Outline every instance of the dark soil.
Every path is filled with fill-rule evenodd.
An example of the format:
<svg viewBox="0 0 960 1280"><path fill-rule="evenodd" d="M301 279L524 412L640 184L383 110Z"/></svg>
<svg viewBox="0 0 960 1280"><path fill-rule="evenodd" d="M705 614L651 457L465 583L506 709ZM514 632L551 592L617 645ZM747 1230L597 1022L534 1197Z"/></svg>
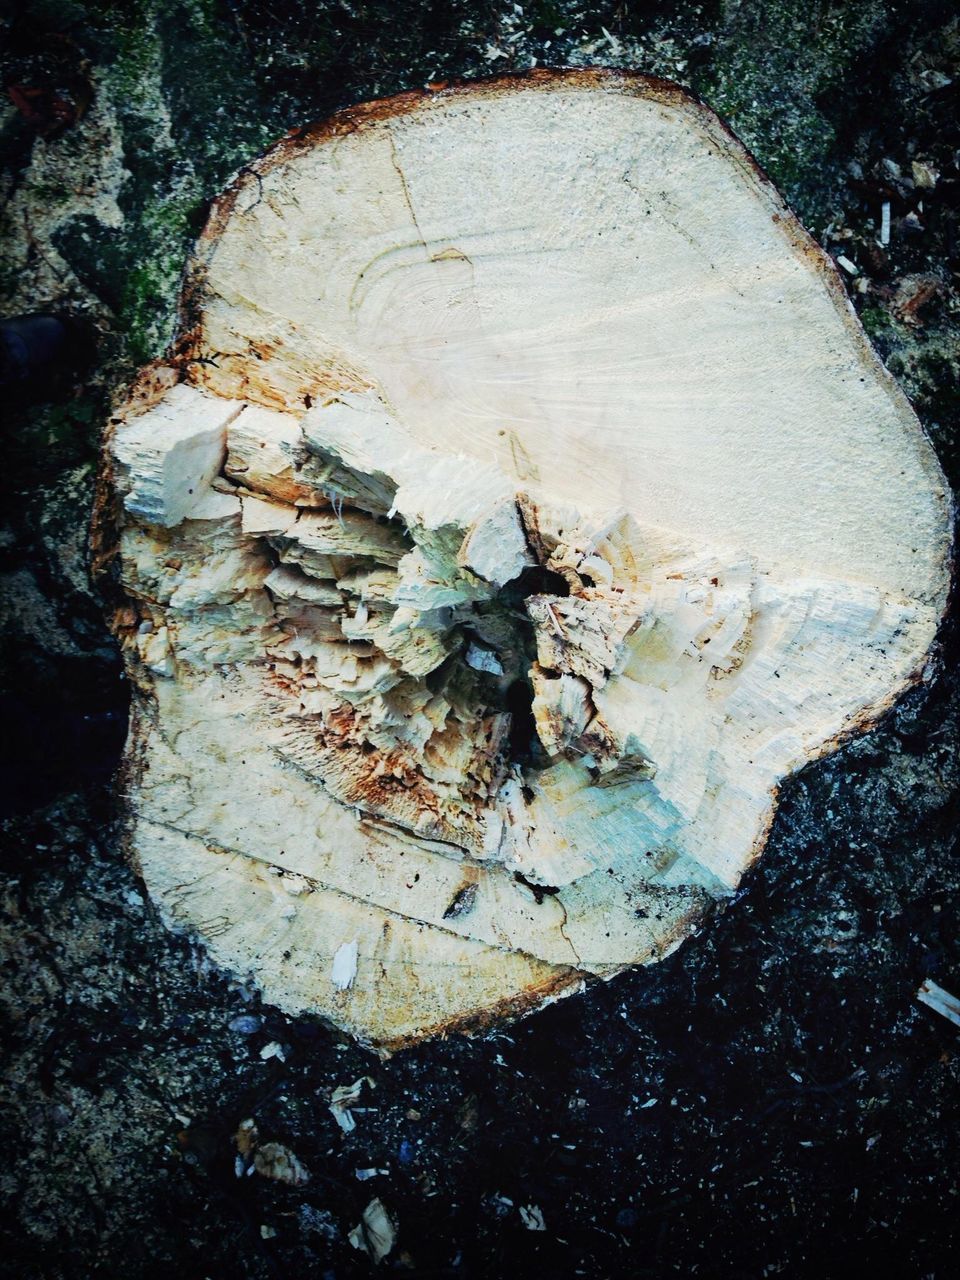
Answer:
<svg viewBox="0 0 960 1280"><path fill-rule="evenodd" d="M953 4L926 0L741 0L644 4L260 0L27 0L0 5L0 69L9 95L0 115L0 315L49 310L81 319L98 339L95 362L7 404L7 513L0 537L4 590L2 952L2 1273L24 1279L367 1275L372 1265L346 1239L375 1195L398 1220L398 1245L380 1269L418 1276L952 1276L960 1238L957 1131L960 1032L914 999L924 977L960 993L959 626L947 622L935 671L878 729L788 784L766 856L729 910L661 966L630 974L483 1039L435 1041L383 1063L311 1019L290 1020L208 965L200 949L165 932L118 849L109 781L122 742L126 700L118 661L85 576L86 529L100 421L123 380L170 339L180 267L210 201L232 171L286 129L344 104L436 80L569 62L629 65L687 83L728 118L829 251L846 258L851 296L881 353L911 396L954 483L960 481L958 355L960 23ZM312 1175L301 1187L236 1173L234 1133L252 1117L263 1141L287 1144ZM369 1075L350 1135L338 1129L328 1105L332 1088ZM891 244L877 243L882 204L891 204ZM519 1207L538 1207L546 1230L525 1228Z"/></svg>

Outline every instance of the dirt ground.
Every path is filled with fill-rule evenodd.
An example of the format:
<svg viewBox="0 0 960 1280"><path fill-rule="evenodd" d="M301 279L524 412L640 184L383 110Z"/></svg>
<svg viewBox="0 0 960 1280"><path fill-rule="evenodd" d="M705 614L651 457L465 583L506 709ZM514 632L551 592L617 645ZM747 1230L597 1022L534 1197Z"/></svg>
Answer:
<svg viewBox="0 0 960 1280"><path fill-rule="evenodd" d="M86 577L86 530L100 423L124 380L169 341L180 268L211 200L233 171L287 129L347 104L435 80L566 64L631 66L687 84L728 119L844 271L852 298L876 346L911 397L955 487L960 479L960 169L960 25L954 4L929 0L711 0L702 4L361 0L17 0L0 6L0 160L0 315L50 310L82 317L97 338L94 358L5 407L6 511L0 532L3 591L2 1063L0 1273L21 1278L355 1276L373 1268L347 1237L376 1196L398 1224L397 1244L380 1270L424 1277L851 1276L946 1277L955 1273L960 1221L957 1128L960 1032L914 999L923 978L960 993L957 614L946 622L932 675L875 731L789 782L766 855L729 909L662 965L622 977L482 1039L434 1041L382 1063L315 1020L285 1018L242 982L214 971L195 943L166 933L118 849L110 780L123 740L126 698L118 661ZM235 1135L246 1119L302 1161L310 1179L288 1186L239 1161ZM332 1090L366 1077L348 1134L329 1110ZM883 203L891 208L890 245L878 238Z"/></svg>

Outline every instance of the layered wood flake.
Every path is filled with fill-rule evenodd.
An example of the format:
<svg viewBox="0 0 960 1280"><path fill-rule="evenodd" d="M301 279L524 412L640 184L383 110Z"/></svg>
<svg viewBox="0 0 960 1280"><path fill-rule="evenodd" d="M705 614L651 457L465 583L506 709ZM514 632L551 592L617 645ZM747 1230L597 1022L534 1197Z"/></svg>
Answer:
<svg viewBox="0 0 960 1280"><path fill-rule="evenodd" d="M215 211L187 290L197 313L179 383L120 413L109 450L121 512L117 540L126 605L117 623L138 692L130 746L132 843L148 885L172 923L198 930L222 964L255 975L271 1001L320 1012L381 1048L531 1007L669 951L732 892L763 846L782 779L875 716L921 668L945 601L948 499L914 415L871 353L816 248L708 111L655 81L593 74L552 75L383 103L277 149Z"/></svg>

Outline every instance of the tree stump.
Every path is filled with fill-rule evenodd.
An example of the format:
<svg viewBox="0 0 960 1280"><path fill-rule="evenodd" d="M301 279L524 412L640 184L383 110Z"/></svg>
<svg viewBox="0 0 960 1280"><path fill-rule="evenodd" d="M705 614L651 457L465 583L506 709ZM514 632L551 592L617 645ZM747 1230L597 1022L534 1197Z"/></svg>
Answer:
<svg viewBox="0 0 960 1280"><path fill-rule="evenodd" d="M147 370L108 431L96 533L101 570L120 588L113 617L135 693L124 783L131 851L167 922L198 933L221 966L255 976L267 999L292 1012L314 1011L385 1052L431 1034L485 1026L667 954L731 896L765 844L783 779L873 722L923 670L947 599L951 509L943 477L913 411L868 344L834 269L739 144L711 112L668 83L614 72L544 73L406 95L357 108L289 136L241 173L215 205L184 282L181 332L167 362Z"/></svg>

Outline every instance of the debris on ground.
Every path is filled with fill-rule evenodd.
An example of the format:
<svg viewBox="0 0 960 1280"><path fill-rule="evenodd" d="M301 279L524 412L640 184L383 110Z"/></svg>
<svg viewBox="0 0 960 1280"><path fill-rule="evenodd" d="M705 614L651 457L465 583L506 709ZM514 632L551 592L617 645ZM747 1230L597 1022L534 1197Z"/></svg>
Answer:
<svg viewBox="0 0 960 1280"><path fill-rule="evenodd" d="M894 314L907 325L916 326L922 323L921 310L941 293L943 286L941 281L937 276L927 273L906 275L898 284L891 304Z"/></svg>
<svg viewBox="0 0 960 1280"><path fill-rule="evenodd" d="M537 1205L520 1205L518 1211L522 1222L525 1228L531 1231L542 1232L546 1231L545 1221L541 1210Z"/></svg>
<svg viewBox="0 0 960 1280"><path fill-rule="evenodd" d="M934 982L928 979L921 984L916 996L917 1000L960 1027L960 999L952 995Z"/></svg>
<svg viewBox="0 0 960 1280"><path fill-rule="evenodd" d="M303 1185L310 1180L309 1172L295 1154L290 1149L279 1143L271 1142L262 1145L254 1154L254 1167L261 1176L293 1186Z"/></svg>
<svg viewBox="0 0 960 1280"><path fill-rule="evenodd" d="M240 1035L246 1036L254 1034L259 1031L262 1025L262 1019L254 1015L248 1015L242 1014L231 1019L228 1024L228 1029L233 1032Z"/></svg>
<svg viewBox="0 0 960 1280"><path fill-rule="evenodd" d="M940 175L939 170L927 160L913 160L911 164L912 174L915 187L926 190L932 190L936 188Z"/></svg>
<svg viewBox="0 0 960 1280"><path fill-rule="evenodd" d="M332 1241L339 1238L340 1232L333 1214L328 1210L320 1209L308 1204L301 1204L298 1211L298 1218L301 1231L306 1234L315 1234L327 1240Z"/></svg>
<svg viewBox="0 0 960 1280"><path fill-rule="evenodd" d="M376 1197L368 1205L363 1213L361 1221L349 1234L349 1240L354 1248L368 1254L375 1264L379 1264L393 1249L396 1238L396 1227L382 1202Z"/></svg>
<svg viewBox="0 0 960 1280"><path fill-rule="evenodd" d="M350 1108L358 1102L365 1082L371 1088L376 1088L375 1083L371 1077L366 1076L360 1078L349 1085L338 1086L331 1095L330 1110L340 1128L346 1133L352 1132L355 1128L356 1124Z"/></svg>
<svg viewBox="0 0 960 1280"><path fill-rule="evenodd" d="M240 1158L245 1162L252 1157L259 1140L258 1132L254 1119L250 1118L241 1122L235 1135L234 1139Z"/></svg>
<svg viewBox="0 0 960 1280"><path fill-rule="evenodd" d="M258 1129L253 1119L246 1119L240 1124L234 1138L238 1153L235 1164L236 1177L241 1177L255 1172L265 1178L292 1186L302 1186L310 1180L309 1171L292 1150L280 1143L272 1141L260 1144Z"/></svg>

